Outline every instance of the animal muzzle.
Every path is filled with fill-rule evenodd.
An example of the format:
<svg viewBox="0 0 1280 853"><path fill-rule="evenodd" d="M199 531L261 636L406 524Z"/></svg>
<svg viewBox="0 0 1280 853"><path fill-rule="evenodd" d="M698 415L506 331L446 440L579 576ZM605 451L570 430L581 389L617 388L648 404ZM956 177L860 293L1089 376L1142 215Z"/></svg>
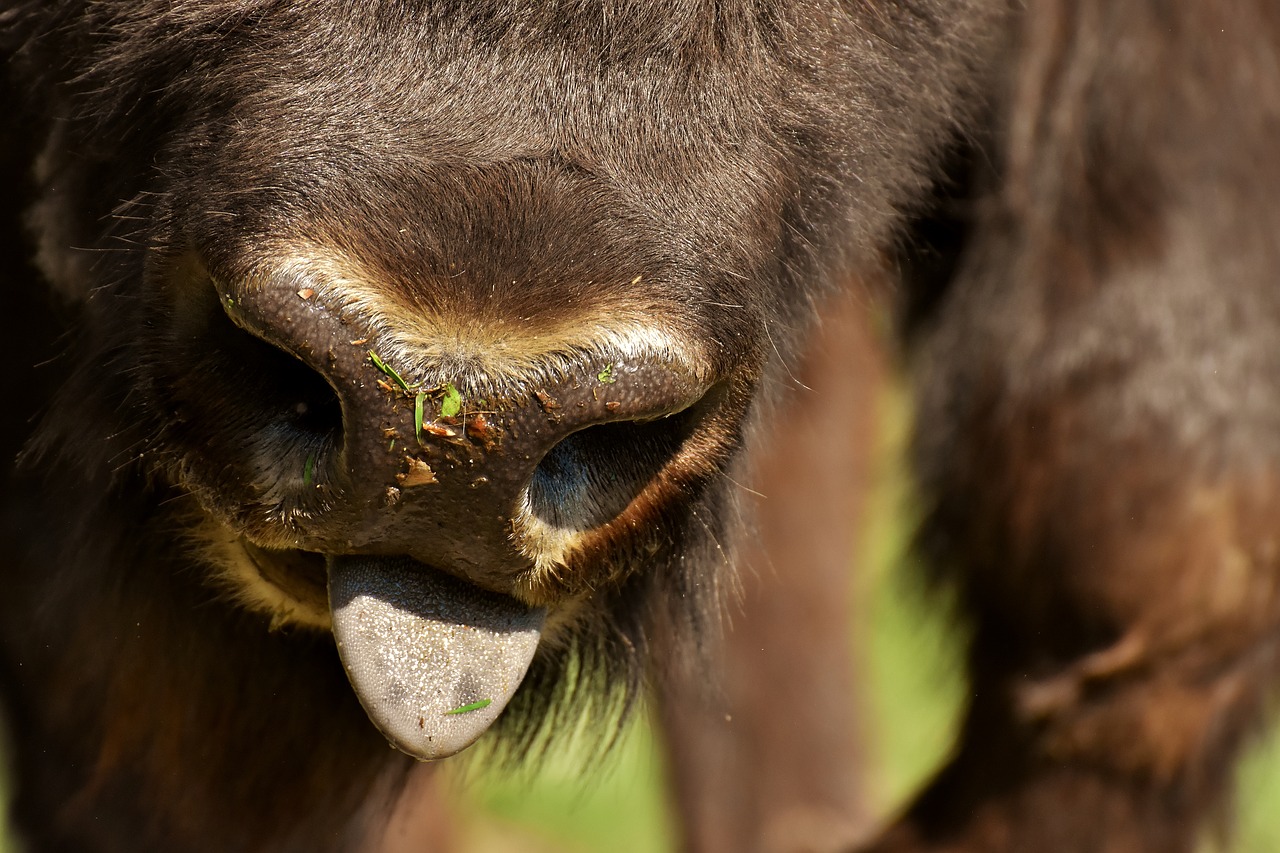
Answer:
<svg viewBox="0 0 1280 853"><path fill-rule="evenodd" d="M341 421L319 427L333 439L293 458L297 511L289 519L297 549L324 555L333 634L348 675L371 719L397 747L424 760L445 757L469 745L485 731L513 696L535 655L548 609L597 587L618 568L607 557L611 543L626 541L634 554L638 532L664 503L686 496L720 464L729 413L727 384L699 376L690 353L648 346L548 349L517 373L499 374L480 358L430 358L318 288L251 284L222 292L220 304L235 325L294 357L333 391Z"/></svg>

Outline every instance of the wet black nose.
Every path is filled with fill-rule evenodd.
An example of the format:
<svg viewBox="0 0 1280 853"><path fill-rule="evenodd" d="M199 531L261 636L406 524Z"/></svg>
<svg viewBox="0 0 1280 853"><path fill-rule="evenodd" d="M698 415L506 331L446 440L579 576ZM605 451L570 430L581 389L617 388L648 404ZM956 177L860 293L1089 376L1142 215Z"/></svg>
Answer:
<svg viewBox="0 0 1280 853"><path fill-rule="evenodd" d="M432 565L448 567L481 584L503 588L515 566L558 558L578 536L615 520L677 454L695 425L690 408L702 395L702 388L680 367L654 359L610 360L582 357L508 391L472 384L464 373L450 378L434 373L421 380L405 376L375 350L359 368L371 381L349 383L353 393L343 395L346 471L354 492L383 505L362 518L361 527L375 532L366 544L409 554ZM372 379L370 367L384 378Z"/></svg>
<svg viewBox="0 0 1280 853"><path fill-rule="evenodd" d="M499 374L479 356L428 359L307 288L285 286L245 292L226 306L234 321L298 359L313 375L297 387L320 383L331 389L338 406L315 406L316 429L332 439L302 462L301 490L309 513L298 521L306 546L326 553L404 554L492 589L508 592L514 576L530 567L561 562L584 535L616 521L684 450L710 405L706 382L697 377L686 354L639 347L625 353L602 346L533 354L526 369Z"/></svg>

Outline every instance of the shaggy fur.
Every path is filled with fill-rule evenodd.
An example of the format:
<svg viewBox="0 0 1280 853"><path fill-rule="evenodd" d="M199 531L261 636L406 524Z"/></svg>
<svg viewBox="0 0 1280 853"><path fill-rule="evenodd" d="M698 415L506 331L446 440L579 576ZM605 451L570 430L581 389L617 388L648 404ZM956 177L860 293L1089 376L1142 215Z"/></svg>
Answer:
<svg viewBox="0 0 1280 853"><path fill-rule="evenodd" d="M340 448L376 426L333 399L340 368L307 358L293 317L271 294L306 291L424 384L455 382L469 398L525 398L581 367L639 352L714 390L637 499L591 531L562 540L516 528L513 565L486 565L487 577L525 571L513 594L552 608L551 630L500 732L515 753L537 748L566 714L625 706L648 668L655 634L682 660L698 660L714 619L741 519L733 484L824 300L847 283L900 271L903 326L919 382L917 465L930 509L921 540L940 578L957 585L976 626L971 658L974 698L956 758L875 849L983 851L1192 850L1198 823L1222 798L1229 761L1260 710L1275 664L1276 370L1280 365L1273 142L1280 127L1280 18L1267 0L1215 4L1035 0L1014 11L998 0L873 2L367 2L157 2L12 3L1 16L9 123L0 148L12 197L2 244L6 293L25 318L7 343L7 397L44 412L6 489L0 672L18 772L17 822L36 850L346 850L373 844L407 766L369 725L336 661L307 554L430 552L436 536L345 504L343 489L298 491L303 461L327 484ZM233 543L297 553L254 577ZM15 454L29 431L11 420L3 437ZM59 299L55 320L36 295L50 287Z"/></svg>
<svg viewBox="0 0 1280 853"><path fill-rule="evenodd" d="M572 367L679 337L666 355L719 396L655 484L519 595L552 607L549 637L502 725L514 752L537 748L559 695L563 714L616 707L639 685L652 632L675 633L680 656L696 658L714 619L738 510L727 472L810 320L811 303L855 274L881 267L902 216L930 185L930 163L970 110L1003 13L997 3L862 5L762 3L406 3L250 2L22 3L3 14L12 99L30 119L10 127L17 176L36 163L26 215L40 273L72 314L60 356L38 381L57 389L10 491L2 672L19 776L16 819L38 849L273 850L349 849L371 835L406 766L364 719L305 591L315 585L301 560L262 571L265 595L226 542L325 553L367 546L418 554L422 532L353 526L341 490L298 492L304 459L327 484L340 446L364 429L309 369L288 320L264 294L305 289L424 386L452 381L471 399L522 396ZM10 291L40 287L14 265Z"/></svg>
<svg viewBox="0 0 1280 853"><path fill-rule="evenodd" d="M1280 400L1275 379L1280 360L1279 173L1270 141L1280 128L1280 13L1269 3L1044 2L1029 3L1003 90L990 155L974 165L976 193L967 243L944 294L921 319L916 461L931 507L921 541L939 575L957 584L976 627L970 658L973 699L958 754L880 850L1191 851L1206 812L1223 801L1232 758L1257 721L1275 677L1277 629L1275 525Z"/></svg>

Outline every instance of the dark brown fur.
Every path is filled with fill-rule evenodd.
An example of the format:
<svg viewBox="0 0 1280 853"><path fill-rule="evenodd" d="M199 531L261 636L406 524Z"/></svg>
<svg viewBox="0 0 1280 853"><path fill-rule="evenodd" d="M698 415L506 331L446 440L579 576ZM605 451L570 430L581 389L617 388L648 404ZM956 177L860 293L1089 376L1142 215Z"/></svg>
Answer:
<svg viewBox="0 0 1280 853"><path fill-rule="evenodd" d="M241 449L286 459L292 448L261 429L263 407L307 380L290 359L219 324L224 283L251 280L297 254L358 273L397 318L496 347L533 328L575 353L622 315L675 324L727 401L696 439L703 450L608 525L542 595L568 606L503 724L515 752L543 743L557 704L601 710L641 682L655 630L682 660L700 658L740 522L738 493L753 435L788 382L820 304L851 281L879 279L906 243L903 312L919 382L918 470L931 507L922 543L977 622L971 657L974 697L958 755L878 849L994 851L1191 850L1200 819L1221 800L1231 757L1256 718L1275 670L1275 468L1280 350L1273 140L1280 137L1280 18L1264 0L1216 4L1040 0L1013 14L1000 3L368 3L166 3L140 2L20 4L0 13L10 73L5 99L25 116L3 135L7 172L25 188L5 232L5 289L31 318L10 341L12 398L49 407L7 488L1 675L19 775L16 821L38 850L350 850L374 841L408 766L365 721L325 634L285 627L225 599L189 540L193 519L209 518L268 546L295 534L268 495L288 473L270 463L244 476ZM439 357L472 391L526 393L553 370L541 354L488 374L458 349ZM27 306L42 286L13 235L25 208L40 273L60 298L65 325ZM324 553L337 533L303 530ZM62 356L36 372L22 368L52 352ZM13 452L26 435L7 425Z"/></svg>
<svg viewBox="0 0 1280 853"><path fill-rule="evenodd" d="M674 323L701 360L696 369L725 382L728 419L703 434L704 465L720 471L784 371L814 301L863 270L878 270L901 215L929 182L928 163L968 109L980 60L964 52L995 36L999 10L925 3L882 9L723 3L364 4L357 16L344 3L137 3L22 5L5 12L13 94L31 116L10 135L41 153L28 214L41 272L75 314L62 356L37 381L59 388L11 493L3 672L19 771L16 822L39 849L350 849L375 830L406 766L363 718L325 636L297 627L271 633L266 617L243 611L211 585L184 529L205 515L263 546L290 540L290 508L272 496L299 465L294 449L263 429L278 398L315 385L293 362L219 321L221 292L296 254L323 257L377 285L383 308L442 327L444 341L464 326L505 345L513 329L541 330L555 346L595 349L593 328L629 314ZM711 620L737 512L732 481L688 470L631 509L561 575L573 600L503 721L514 751L535 748L555 697L575 711L612 708L606 697L640 682L651 630L680 631L679 654L695 658ZM499 375L481 373L460 352L443 357L476 395L527 392L551 368L536 354ZM313 551L330 548L324 528L308 528ZM311 497L295 506L304 514L326 510ZM10 289L38 287L15 270ZM238 468L248 453L265 460L258 469Z"/></svg>
<svg viewBox="0 0 1280 853"><path fill-rule="evenodd" d="M1035 3L1028 5L1001 102L991 159L980 164L971 235L954 279L921 333L917 461L931 509L922 540L939 573L958 584L977 628L970 659L974 695L957 756L879 850L1190 851L1207 812L1222 802L1232 758L1257 721L1275 677L1278 622L1275 542L1280 310L1277 192L1280 180L1270 141L1280 127L1280 16L1271 3Z"/></svg>

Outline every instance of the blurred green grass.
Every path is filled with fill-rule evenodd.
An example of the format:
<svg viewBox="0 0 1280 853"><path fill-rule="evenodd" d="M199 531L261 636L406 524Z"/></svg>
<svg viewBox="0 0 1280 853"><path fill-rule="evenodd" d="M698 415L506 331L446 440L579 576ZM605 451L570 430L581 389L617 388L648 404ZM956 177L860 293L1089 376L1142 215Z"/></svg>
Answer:
<svg viewBox="0 0 1280 853"><path fill-rule="evenodd" d="M450 773L459 827L459 849L468 853L644 853L665 853L674 849L674 829L664 790L662 756L645 716L628 726L616 746L602 759L583 744L560 748L533 769L505 774L484 771L482 754L451 766Z"/></svg>
<svg viewBox="0 0 1280 853"><path fill-rule="evenodd" d="M964 637L946 618L946 601L931 600L914 584L907 546L912 516L909 489L901 462L907 415L901 392L887 394L882 451L868 514L864 553L857 557L859 581L851 607L852 637L865 676L859 696L851 697L867 710L869 759L865 770L873 814L886 817L901 807L945 756L953 736L964 689L958 664ZM623 735L616 749L599 762L570 749L559 751L534 771L496 774L462 761L450 773L458 820L459 849L468 853L673 853L675 830L662 780L664 770L655 739L642 715ZM1239 770L1235 835L1227 841L1210 835L1202 846L1204 853L1273 853L1280 850L1280 733L1274 732L1253 749ZM0 853L18 853L18 848L0 832Z"/></svg>

